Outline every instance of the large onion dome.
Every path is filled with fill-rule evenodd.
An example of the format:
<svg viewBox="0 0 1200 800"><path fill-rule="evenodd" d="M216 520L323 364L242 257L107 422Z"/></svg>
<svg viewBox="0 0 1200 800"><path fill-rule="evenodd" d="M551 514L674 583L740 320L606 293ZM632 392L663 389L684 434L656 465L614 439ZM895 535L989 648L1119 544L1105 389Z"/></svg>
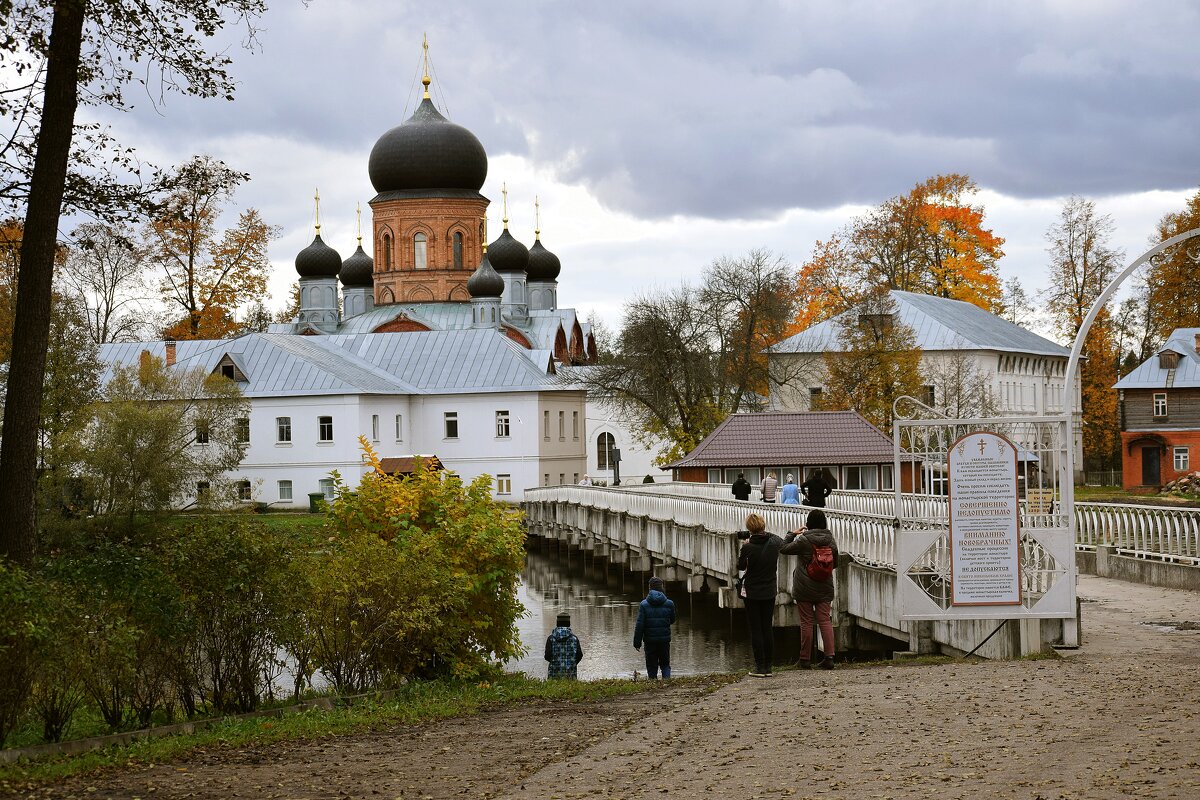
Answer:
<svg viewBox="0 0 1200 800"><path fill-rule="evenodd" d="M500 297L504 289L504 280L494 268L490 261L488 252L484 252L482 259L478 267L467 281L467 289L472 298Z"/></svg>
<svg viewBox="0 0 1200 800"><path fill-rule="evenodd" d="M339 277L343 286L350 287L368 287L373 286L373 260L365 253L360 242L355 252L342 263Z"/></svg>
<svg viewBox="0 0 1200 800"><path fill-rule="evenodd" d="M527 270L530 250L512 236L506 226L501 235L495 241L488 245L488 253L491 263L498 272L507 273L523 273Z"/></svg>
<svg viewBox="0 0 1200 800"><path fill-rule="evenodd" d="M425 97L412 116L402 124L389 130L378 139L371 152L368 167L370 179L377 192L438 189L454 189L479 191L487 176L487 156L482 144L469 130L451 122L440 114L429 98Z"/></svg>
<svg viewBox="0 0 1200 800"><path fill-rule="evenodd" d="M314 278L337 277L343 261L337 251L325 244L318 233L311 244L300 252L295 258L295 268L301 278Z"/></svg>
<svg viewBox="0 0 1200 800"><path fill-rule="evenodd" d="M538 237L528 253L527 273L529 281L556 281L561 271L561 264L559 258L553 253L545 248Z"/></svg>

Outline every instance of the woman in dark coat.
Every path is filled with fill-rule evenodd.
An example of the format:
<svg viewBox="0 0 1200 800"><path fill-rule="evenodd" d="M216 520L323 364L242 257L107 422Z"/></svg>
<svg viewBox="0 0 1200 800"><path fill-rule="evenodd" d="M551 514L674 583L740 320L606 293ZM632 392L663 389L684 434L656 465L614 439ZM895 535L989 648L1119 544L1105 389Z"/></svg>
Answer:
<svg viewBox="0 0 1200 800"><path fill-rule="evenodd" d="M800 668L811 669L811 657L815 622L820 627L824 657L819 666L823 669L834 669L835 642L831 618L831 607L834 596L834 585L832 573L827 580L814 579L810 574L810 567L820 547L831 549L832 563L835 567L839 557L838 547L827 527L824 511L814 510L807 514L806 526L787 534L781 554L799 556L799 563L793 571L792 582L792 594L797 606L801 629Z"/></svg>
<svg viewBox="0 0 1200 800"><path fill-rule="evenodd" d="M756 668L749 675L756 677L769 677L772 672L773 650L773 617L777 590L776 579L778 558L783 541L779 536L765 532L765 520L757 514L750 514L746 521L748 539L741 547L737 567L739 572L745 571L742 583L745 593L744 601L746 608Z"/></svg>

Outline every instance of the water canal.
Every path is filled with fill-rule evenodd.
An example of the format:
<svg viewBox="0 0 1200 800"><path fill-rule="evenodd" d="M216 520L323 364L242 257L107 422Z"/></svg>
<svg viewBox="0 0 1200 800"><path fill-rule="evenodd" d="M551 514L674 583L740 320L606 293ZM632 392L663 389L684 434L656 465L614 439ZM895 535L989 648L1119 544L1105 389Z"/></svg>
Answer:
<svg viewBox="0 0 1200 800"><path fill-rule="evenodd" d="M640 601L644 598L650 574L630 572L560 543L530 536L519 595L528 615L517 622L521 639L528 651L525 657L508 663L505 668L543 678L547 675L543 656L545 639L555 625L557 613L570 613L573 630L580 638L585 655L579 666L580 679L645 676L644 656L631 646ZM692 675L747 670L753 662L743 609L719 609L715 593L688 594L684 583L668 582L665 593L676 603L678 620L673 630L671 654L673 675ZM776 629L775 660L778 665L794 662L798 656L798 629Z"/></svg>

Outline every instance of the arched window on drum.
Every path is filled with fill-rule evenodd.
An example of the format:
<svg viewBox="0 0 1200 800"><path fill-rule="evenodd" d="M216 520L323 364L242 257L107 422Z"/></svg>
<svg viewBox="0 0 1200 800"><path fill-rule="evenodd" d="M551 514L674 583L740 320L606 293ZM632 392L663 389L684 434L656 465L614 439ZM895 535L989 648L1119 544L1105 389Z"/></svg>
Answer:
<svg viewBox="0 0 1200 800"><path fill-rule="evenodd" d="M423 233L417 233L414 237L414 269L423 270L427 268L427 236Z"/></svg>
<svg viewBox="0 0 1200 800"><path fill-rule="evenodd" d="M452 239L453 259L453 269L463 269L463 236L461 232L455 232Z"/></svg>

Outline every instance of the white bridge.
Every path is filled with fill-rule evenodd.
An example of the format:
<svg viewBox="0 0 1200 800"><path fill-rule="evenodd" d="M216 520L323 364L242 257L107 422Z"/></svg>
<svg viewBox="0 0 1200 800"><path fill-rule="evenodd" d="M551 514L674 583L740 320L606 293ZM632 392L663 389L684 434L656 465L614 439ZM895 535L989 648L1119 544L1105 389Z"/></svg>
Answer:
<svg viewBox="0 0 1200 800"><path fill-rule="evenodd" d="M685 583L689 592L715 591L723 608L737 605L732 589L739 543L735 533L745 528L745 517L753 511L765 518L768 531L782 534L803 524L807 507L737 501L731 497L729 487L715 484L667 483L615 488L576 486L543 487L526 490L523 506L530 535L561 541L634 571L653 572L665 579ZM889 492L835 491L824 510L843 557L837 573L838 590L834 616L839 650L899 650L906 641L910 652L970 652L996 629L996 620L904 621L896 604L896 496ZM1082 570L1092 572L1125 562L1174 571L1166 582L1200 580L1200 510L1075 502L1076 548ZM979 649L981 656L1005 658L1040 652L1064 641L1063 619L1015 619ZM797 624L789 591L795 558L783 556L779 563L776 625ZM901 516L934 516L943 509L947 498L931 495L901 495Z"/></svg>

